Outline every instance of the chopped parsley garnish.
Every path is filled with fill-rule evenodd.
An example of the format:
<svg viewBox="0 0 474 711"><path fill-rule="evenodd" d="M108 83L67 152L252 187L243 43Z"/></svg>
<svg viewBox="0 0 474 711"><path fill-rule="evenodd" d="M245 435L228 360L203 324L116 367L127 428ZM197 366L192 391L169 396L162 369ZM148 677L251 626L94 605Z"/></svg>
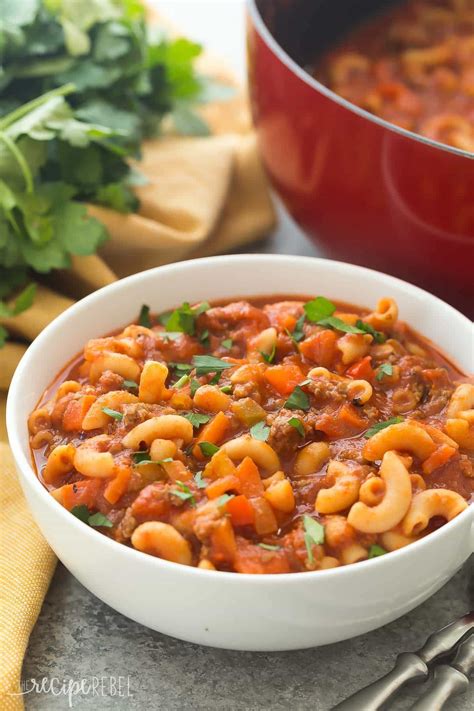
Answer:
<svg viewBox="0 0 474 711"><path fill-rule="evenodd" d="M205 347L209 346L209 332L206 328L199 336L199 340Z"/></svg>
<svg viewBox="0 0 474 711"><path fill-rule="evenodd" d="M93 527L113 527L113 523L103 514L99 512L92 514L91 513L85 504L76 506L71 509L71 513L77 518L83 522Z"/></svg>
<svg viewBox="0 0 474 711"><path fill-rule="evenodd" d="M180 489L174 489L170 491L171 494L178 497L183 501L190 501L191 505L195 505L196 501L194 495L191 491L188 486L181 481L177 480L176 483Z"/></svg>
<svg viewBox="0 0 474 711"><path fill-rule="evenodd" d="M388 363L382 363L379 367L377 371L377 373L375 377L377 381L381 381L384 377L385 376L392 376L393 374L393 368L392 364Z"/></svg>
<svg viewBox="0 0 474 711"><path fill-rule="evenodd" d="M150 309L149 305L143 304L140 311L138 321L139 325L147 328L151 328Z"/></svg>
<svg viewBox="0 0 474 711"><path fill-rule="evenodd" d="M138 385L135 381L129 380L124 380L123 383L123 387L127 388L128 389L138 389L139 386Z"/></svg>
<svg viewBox="0 0 474 711"><path fill-rule="evenodd" d="M225 385L220 388L221 392L225 393L226 394L232 393L232 385Z"/></svg>
<svg viewBox="0 0 474 711"><path fill-rule="evenodd" d="M103 407L102 410L105 414L117 420L122 420L123 418L123 414L113 409L107 407Z"/></svg>
<svg viewBox="0 0 474 711"><path fill-rule="evenodd" d="M221 495L217 501L217 506L222 507L227 504L227 502L233 498L234 498L234 495L225 493L226 494Z"/></svg>
<svg viewBox="0 0 474 711"><path fill-rule="evenodd" d="M379 545L375 544L369 547L368 558L372 558L382 556L380 555L385 555L388 551L386 550L382 547Z"/></svg>
<svg viewBox="0 0 474 711"><path fill-rule="evenodd" d="M227 338L223 340L220 345L226 349L229 350L232 348L233 344L233 339L231 338Z"/></svg>
<svg viewBox="0 0 474 711"><path fill-rule="evenodd" d="M336 306L330 301L324 297L320 296L306 303L303 308L304 308L305 314L309 321L316 323L331 316L336 309Z"/></svg>
<svg viewBox="0 0 474 711"><path fill-rule="evenodd" d="M215 453L219 451L219 447L216 445L212 443L208 442L200 442L199 447L203 455L207 457L212 457Z"/></svg>
<svg viewBox="0 0 474 711"><path fill-rule="evenodd" d="M277 545L272 545L264 543L259 543L258 546L265 550L270 551L276 551L281 550L281 547Z"/></svg>
<svg viewBox="0 0 474 711"><path fill-rule="evenodd" d="M152 464L158 464L160 465L164 463L169 463L173 461L172 457L168 457L162 460L151 460L149 452L143 452L139 451L141 452L136 452L132 453L132 459L135 465Z"/></svg>
<svg viewBox="0 0 474 711"><path fill-rule="evenodd" d="M300 409L305 411L309 410L310 406L310 401L308 395L304 392L300 386L296 386L291 394L284 404L284 407L295 410Z"/></svg>
<svg viewBox="0 0 474 711"><path fill-rule="evenodd" d="M325 537L325 533L324 526L308 515L303 515L304 539L308 557L308 560L311 564L314 563L314 558L312 550L312 545L320 545L324 543Z"/></svg>
<svg viewBox="0 0 474 711"><path fill-rule="evenodd" d="M191 397L195 397L194 396L197 390L201 385L197 379L193 378L192 377L190 384L190 389Z"/></svg>
<svg viewBox="0 0 474 711"><path fill-rule="evenodd" d="M192 425L195 429L208 422L209 422L210 418L208 415L192 412L190 412L183 415Z"/></svg>
<svg viewBox="0 0 474 711"><path fill-rule="evenodd" d="M368 429L364 435L365 438L369 438L376 434L380 431L392 425L400 423L404 421L404 418L400 416L396 416L389 419L385 421L377 423Z"/></svg>
<svg viewBox="0 0 474 711"><path fill-rule="evenodd" d="M174 341L182 337L183 333L182 332L174 331L173 332L169 331L162 331L158 332L159 337L160 337L167 341Z"/></svg>
<svg viewBox="0 0 474 711"><path fill-rule="evenodd" d="M339 330L343 332L357 334L362 334L366 333L366 331L356 326L353 326L344 322L341 318L330 316L317 321L318 325L325 326L332 329Z"/></svg>
<svg viewBox="0 0 474 711"><path fill-rule="evenodd" d="M270 427L266 425L264 421L260 421L253 425L250 429L250 433L253 438L260 441L267 441L270 431Z"/></svg>
<svg viewBox="0 0 474 711"><path fill-rule="evenodd" d="M294 343L297 344L304 338L304 333L303 329L305 318L304 313L297 321L295 325L294 330L291 332L287 331L291 338Z"/></svg>
<svg viewBox="0 0 474 711"><path fill-rule="evenodd" d="M211 373L219 373L229 368L233 367L233 363L228 363L216 357L208 355L197 355L193 357L192 362L196 369L197 377Z"/></svg>
<svg viewBox="0 0 474 711"><path fill-rule="evenodd" d="M203 480L202 475L203 471L198 471L194 476L194 480L196 484L199 489L203 489L207 487L207 483Z"/></svg>
<svg viewBox="0 0 474 711"><path fill-rule="evenodd" d="M265 362L269 364L273 363L275 357L276 351L276 347L274 343L271 351L270 354L268 354L262 351L259 351Z"/></svg>
<svg viewBox="0 0 474 711"><path fill-rule="evenodd" d="M188 302L184 302L181 306L176 309L166 318L165 325L166 331L186 333L188 335L194 336L196 331L196 321L199 315L203 313L211 307L207 302L204 302L197 307L192 308Z"/></svg>
<svg viewBox="0 0 474 711"><path fill-rule="evenodd" d="M305 432L304 427L302 423L298 418L294 417L293 417L289 419L288 424L295 428L301 436L301 437L305 437Z"/></svg>
<svg viewBox="0 0 474 711"><path fill-rule="evenodd" d="M188 374L184 374L176 381L172 387L176 389L180 389L181 388L189 382L190 378Z"/></svg>
<svg viewBox="0 0 474 711"><path fill-rule="evenodd" d="M219 372L215 374L209 382L209 384L213 385L217 385L220 381L221 373Z"/></svg>
<svg viewBox="0 0 474 711"><path fill-rule="evenodd" d="M166 364L175 370L179 373L186 374L190 373L193 369L193 367L191 364L185 363L170 362Z"/></svg>
<svg viewBox="0 0 474 711"><path fill-rule="evenodd" d="M375 342L382 343L386 341L386 336L383 332L375 330L371 325L360 319L356 321L356 327L369 334L373 336Z"/></svg>

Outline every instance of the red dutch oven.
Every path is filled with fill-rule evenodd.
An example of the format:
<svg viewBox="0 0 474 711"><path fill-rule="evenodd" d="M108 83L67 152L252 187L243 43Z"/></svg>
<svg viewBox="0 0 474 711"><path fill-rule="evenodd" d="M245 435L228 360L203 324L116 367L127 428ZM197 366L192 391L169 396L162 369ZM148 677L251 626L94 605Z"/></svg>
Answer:
<svg viewBox="0 0 474 711"><path fill-rule="evenodd" d="M248 30L249 80L253 113L264 163L273 185L294 218L328 256L386 271L420 285L437 294L472 317L474 313L474 154L450 147L400 128L376 117L348 102L316 81L302 67L350 26L381 5L380 0L348 0L341 2L318 0L248 0Z"/></svg>

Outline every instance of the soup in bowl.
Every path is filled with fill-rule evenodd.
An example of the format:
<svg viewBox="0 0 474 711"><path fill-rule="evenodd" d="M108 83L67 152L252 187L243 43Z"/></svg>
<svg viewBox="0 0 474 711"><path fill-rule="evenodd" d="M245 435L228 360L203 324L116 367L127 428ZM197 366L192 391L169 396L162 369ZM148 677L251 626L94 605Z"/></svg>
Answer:
<svg viewBox="0 0 474 711"><path fill-rule="evenodd" d="M348 265L293 257L239 256L200 260L159 268L118 282L82 300L51 324L30 347L15 375L8 401L8 432L25 492L41 529L61 560L89 589L118 610L160 631L196 642L238 649L287 649L327 643L372 629L406 612L441 586L471 552L472 433L472 387L467 376L471 328L468 320L429 294L385 275ZM366 306L352 305L363 282ZM425 338L437 335L437 346Z"/></svg>

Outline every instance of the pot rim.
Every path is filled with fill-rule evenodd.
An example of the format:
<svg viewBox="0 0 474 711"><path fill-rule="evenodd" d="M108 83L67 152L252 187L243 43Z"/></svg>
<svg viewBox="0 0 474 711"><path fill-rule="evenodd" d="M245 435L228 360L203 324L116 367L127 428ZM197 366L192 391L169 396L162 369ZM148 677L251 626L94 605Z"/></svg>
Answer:
<svg viewBox="0 0 474 711"><path fill-rule="evenodd" d="M448 145L398 126L372 114L345 99L315 79L288 54L278 42L265 23L257 6L257 0L246 0L248 13L251 18L254 27L267 46L279 60L301 80L309 86L349 111L383 128L409 139L440 150L468 159L474 160L474 153Z"/></svg>

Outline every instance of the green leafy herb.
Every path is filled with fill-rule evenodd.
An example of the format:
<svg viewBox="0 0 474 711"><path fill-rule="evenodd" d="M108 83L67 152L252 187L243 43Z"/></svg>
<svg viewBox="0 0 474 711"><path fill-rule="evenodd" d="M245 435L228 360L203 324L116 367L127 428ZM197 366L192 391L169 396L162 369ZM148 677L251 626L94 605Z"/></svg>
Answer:
<svg viewBox="0 0 474 711"><path fill-rule="evenodd" d="M141 452L136 452L132 453L132 460L137 466L147 464L159 464L169 463L173 461L172 457L168 457L162 460L151 460L149 452L143 452L139 451Z"/></svg>
<svg viewBox="0 0 474 711"><path fill-rule="evenodd" d="M147 328L151 328L150 311L150 307L144 303L141 308L138 320L139 325Z"/></svg>
<svg viewBox="0 0 474 711"><path fill-rule="evenodd" d="M183 333L178 331L162 331L157 334L166 341L175 341L180 338L182 337Z"/></svg>
<svg viewBox="0 0 474 711"><path fill-rule="evenodd" d="M337 307L330 301L324 297L319 296L304 305L305 314L309 321L316 323L326 318L331 317Z"/></svg>
<svg viewBox="0 0 474 711"><path fill-rule="evenodd" d="M371 325L360 319L356 321L356 327L369 334L373 336L375 342L382 343L386 341L386 336L383 332L375 330Z"/></svg>
<svg viewBox="0 0 474 711"><path fill-rule="evenodd" d="M329 316L318 321L318 325L325 326L329 328L342 331L348 333L359 334L363 334L367 331L352 325L345 323L342 319L333 316Z"/></svg>
<svg viewBox="0 0 474 711"><path fill-rule="evenodd" d="M139 386L138 385L135 381L129 380L124 380L123 383L123 387L127 388L128 389L138 389Z"/></svg>
<svg viewBox="0 0 474 711"><path fill-rule="evenodd" d="M113 527L113 523L103 514L99 512L92 514L91 513L86 505L79 505L71 508L71 513L77 518L83 522L93 527Z"/></svg>
<svg viewBox="0 0 474 711"><path fill-rule="evenodd" d="M217 372L212 378L209 382L209 384L213 385L217 385L219 383L221 375L221 372Z"/></svg>
<svg viewBox="0 0 474 711"><path fill-rule="evenodd" d="M281 547L277 545L273 545L264 543L259 543L258 546L265 550L270 551L276 551L281 550Z"/></svg>
<svg viewBox="0 0 474 711"><path fill-rule="evenodd" d="M188 374L184 374L175 382L173 386L176 390L181 388L188 383L190 379Z"/></svg>
<svg viewBox="0 0 474 711"><path fill-rule="evenodd" d="M289 419L288 424L295 428L301 436L301 437L305 437L305 432L304 427L302 423L298 418L294 417L293 417Z"/></svg>
<svg viewBox="0 0 474 711"><path fill-rule="evenodd" d="M232 385L225 385L220 388L221 392L225 393L226 394L232 393Z"/></svg>
<svg viewBox="0 0 474 711"><path fill-rule="evenodd" d="M185 363L183 363L169 362L167 365L177 371L177 373L188 374L193 370L193 366L189 364Z"/></svg>
<svg viewBox="0 0 474 711"><path fill-rule="evenodd" d="M225 493L217 499L217 504L220 508L227 504L227 502L233 498L234 498L234 495Z"/></svg>
<svg viewBox="0 0 474 711"><path fill-rule="evenodd" d="M184 417L191 423L194 428L197 428L206 423L209 422L210 418L209 416L204 414L194 412L191 412L184 414Z"/></svg>
<svg viewBox="0 0 474 711"><path fill-rule="evenodd" d="M197 379L193 378L192 377L190 385L190 389L191 397L195 397L194 396L197 390L201 385L199 381Z"/></svg>
<svg viewBox="0 0 474 711"><path fill-rule="evenodd" d="M195 505L196 501L194 495L191 491L188 486L181 481L177 480L176 483L180 489L174 489L169 492L184 501L190 501L191 505Z"/></svg>
<svg viewBox="0 0 474 711"><path fill-rule="evenodd" d="M297 321L294 328L293 332L290 333L291 338L295 343L299 343L304 337L304 332L303 328L305 320L305 315L303 314Z"/></svg>
<svg viewBox="0 0 474 711"><path fill-rule="evenodd" d="M199 336L199 340L204 346L208 347L209 345L209 330L205 329Z"/></svg>
<svg viewBox="0 0 474 711"><path fill-rule="evenodd" d="M400 423L404 421L404 418L400 416L396 416L389 419L385 421L377 423L368 429L364 435L365 438L369 438L371 437L380 431L392 425Z"/></svg>
<svg viewBox="0 0 474 711"><path fill-rule="evenodd" d="M250 433L253 438L260 441L265 441L268 439L270 431L270 427L266 425L264 421L260 421L253 425L250 429Z"/></svg>
<svg viewBox="0 0 474 711"><path fill-rule="evenodd" d="M122 420L123 418L123 414L113 409L107 407L103 407L102 410L105 414L117 420Z"/></svg>
<svg viewBox="0 0 474 711"><path fill-rule="evenodd" d="M375 544L370 546L368 554L369 559L383 555L384 555L388 552L384 548L377 544Z"/></svg>
<svg viewBox="0 0 474 711"><path fill-rule="evenodd" d="M177 130L204 135L210 131L193 107L216 95L229 96L229 89L198 75L195 70L195 62L201 51L200 46L183 38L168 39L163 29L147 24L145 6L135 0L96 0L84 3L67 0L23 0L15 5L4 0L0 4L1 27L0 128L0 299L8 297L28 283L31 272L47 273L54 269L69 268L73 255L93 254L108 236L100 222L88 215L85 203L94 203L123 212L137 211L138 201L131 187L145 180L130 164L130 158L138 158L144 139L158 134L164 117L169 116Z"/></svg>
<svg viewBox="0 0 474 711"><path fill-rule="evenodd" d="M89 517L88 522L90 526L95 527L109 527L107 528L113 527L113 523L103 514L98 512Z"/></svg>
<svg viewBox="0 0 474 711"><path fill-rule="evenodd" d="M381 381L384 377L385 376L392 376L393 372L393 368L392 364L388 363L382 363L377 370L376 379L377 381Z"/></svg>
<svg viewBox="0 0 474 711"><path fill-rule="evenodd" d="M304 392L300 386L296 386L290 396L285 402L284 407L296 410L300 409L306 411L310 409L310 403L309 396Z"/></svg>
<svg viewBox="0 0 474 711"><path fill-rule="evenodd" d="M276 348L275 344L273 344L271 352L268 354L262 351L259 351L265 362L269 364L273 363L275 356L276 352Z"/></svg>
<svg viewBox="0 0 474 711"><path fill-rule="evenodd" d="M325 537L325 531L324 526L308 515L304 515L303 518L304 538L309 562L314 564L314 558L312 550L312 545L320 545L324 543Z"/></svg>
<svg viewBox="0 0 474 711"><path fill-rule="evenodd" d="M192 362L196 369L197 376L205 375L211 373L219 374L224 370L233 367L233 365L213 356L205 355L197 355L193 357Z"/></svg>
<svg viewBox="0 0 474 711"><path fill-rule="evenodd" d="M228 350L229 350L232 348L233 342L232 338L227 338L222 341L221 342L221 346Z"/></svg>
<svg viewBox="0 0 474 711"><path fill-rule="evenodd" d="M212 443L208 442L200 442L199 447L203 455L207 457L212 457L215 453L219 451L219 447Z"/></svg>
<svg viewBox="0 0 474 711"><path fill-rule="evenodd" d="M197 471L193 478L196 484L199 489L203 489L207 487L207 483L203 480L202 475L202 471Z"/></svg>
<svg viewBox="0 0 474 711"><path fill-rule="evenodd" d="M188 302L184 302L181 306L176 309L170 314L165 323L166 331L171 332L179 332L194 336L196 332L196 321L199 315L203 313L210 308L209 304L205 302L196 307L192 308Z"/></svg>

